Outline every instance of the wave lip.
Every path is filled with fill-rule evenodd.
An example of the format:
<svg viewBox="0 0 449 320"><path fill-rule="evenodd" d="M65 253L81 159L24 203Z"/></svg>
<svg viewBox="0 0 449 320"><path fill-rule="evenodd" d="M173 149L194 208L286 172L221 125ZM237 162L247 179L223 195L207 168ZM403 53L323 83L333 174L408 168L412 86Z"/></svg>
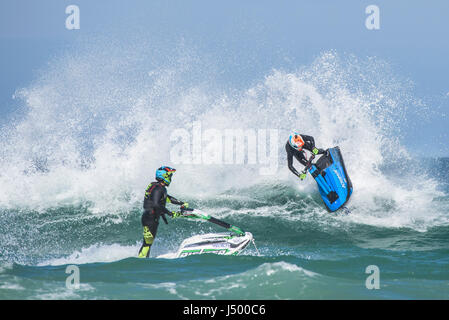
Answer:
<svg viewBox="0 0 449 320"><path fill-rule="evenodd" d="M139 247L140 246L125 246L117 244L106 245L96 244L86 248L84 248L79 251L75 251L67 257L56 258L39 263L38 266L56 266L74 264L79 265L91 263L103 263L119 261L131 257L136 257Z"/></svg>

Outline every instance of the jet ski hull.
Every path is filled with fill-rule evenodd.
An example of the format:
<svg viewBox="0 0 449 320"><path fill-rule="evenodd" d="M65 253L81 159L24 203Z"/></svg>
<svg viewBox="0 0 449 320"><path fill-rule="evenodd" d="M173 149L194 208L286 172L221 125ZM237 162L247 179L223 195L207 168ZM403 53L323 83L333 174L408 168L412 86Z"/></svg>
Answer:
<svg viewBox="0 0 449 320"><path fill-rule="evenodd" d="M209 253L223 255L238 255L253 239L251 232L246 232L244 236L239 236L228 233L214 233L194 236L184 240L181 245L176 255L178 259L184 257L191 255L204 254Z"/></svg>
<svg viewBox="0 0 449 320"><path fill-rule="evenodd" d="M339 147L335 147L327 150L325 154L318 159L318 161L310 167L309 172L313 177L317 183L320 194L327 209L331 212L336 211L345 205L349 200L353 190L352 183L347 173Z"/></svg>

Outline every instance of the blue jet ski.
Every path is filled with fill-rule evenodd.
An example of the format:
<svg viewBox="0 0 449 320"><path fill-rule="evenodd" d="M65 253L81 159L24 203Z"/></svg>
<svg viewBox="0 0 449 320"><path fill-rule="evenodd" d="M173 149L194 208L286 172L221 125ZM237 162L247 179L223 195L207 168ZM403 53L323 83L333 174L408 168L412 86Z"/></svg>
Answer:
<svg viewBox="0 0 449 320"><path fill-rule="evenodd" d="M347 203L352 193L353 189L352 183L347 173L339 147L329 148L313 165L312 163L314 156L313 154L306 169L310 173L317 183L319 191L328 211L333 212L339 209Z"/></svg>

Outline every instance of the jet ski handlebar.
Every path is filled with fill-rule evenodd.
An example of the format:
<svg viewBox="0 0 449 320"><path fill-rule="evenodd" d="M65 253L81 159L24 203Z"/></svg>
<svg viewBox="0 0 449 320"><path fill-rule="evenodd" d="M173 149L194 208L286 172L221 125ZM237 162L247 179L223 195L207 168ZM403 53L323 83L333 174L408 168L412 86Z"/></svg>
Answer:
<svg viewBox="0 0 449 320"><path fill-rule="evenodd" d="M183 213L187 211L191 211L190 212L194 210L193 208L188 208L181 206L180 209L181 213Z"/></svg>
<svg viewBox="0 0 449 320"><path fill-rule="evenodd" d="M312 154L303 171L303 173L306 173L308 169L309 169L311 165L313 160L314 160L315 156L315 154Z"/></svg>
<svg viewBox="0 0 449 320"><path fill-rule="evenodd" d="M240 228L236 226L234 226L228 223L215 218L206 214L196 213L187 214L186 212L191 212L195 210L191 208L180 207L180 211L183 217L188 218L199 219L206 220L210 222L218 225L226 229L231 232L235 233L239 236L244 236L245 232ZM183 214L186 213L185 215Z"/></svg>

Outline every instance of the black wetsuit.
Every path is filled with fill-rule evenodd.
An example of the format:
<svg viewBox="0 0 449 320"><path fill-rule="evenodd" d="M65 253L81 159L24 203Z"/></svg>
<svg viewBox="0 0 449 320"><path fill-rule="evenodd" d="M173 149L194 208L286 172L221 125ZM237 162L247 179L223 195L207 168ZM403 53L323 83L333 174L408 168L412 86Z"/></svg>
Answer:
<svg viewBox="0 0 449 320"><path fill-rule="evenodd" d="M184 203L167 194L167 189L161 182L152 182L147 188L146 190L143 207L145 212L142 215L141 221L144 228L144 238L142 246L139 252L140 253L144 247L150 247L152 244L156 236L160 217L162 217L166 223L166 220L164 214L173 215L165 206L167 201L168 202L178 205L182 205ZM145 232L149 231L151 234L151 239L145 238ZM149 257L149 249L145 256Z"/></svg>
<svg viewBox="0 0 449 320"><path fill-rule="evenodd" d="M295 157L299 162L305 166L307 166L308 162L306 158L305 154L303 150L299 151L290 146L289 142L287 141L286 145L287 159L288 163L288 167L292 173L299 177L300 173L293 167L293 157ZM305 149L311 152L312 152L315 147L315 142L313 137L301 134L302 140L303 138L304 144L303 149ZM318 149L318 154L322 154L326 152L322 149Z"/></svg>

